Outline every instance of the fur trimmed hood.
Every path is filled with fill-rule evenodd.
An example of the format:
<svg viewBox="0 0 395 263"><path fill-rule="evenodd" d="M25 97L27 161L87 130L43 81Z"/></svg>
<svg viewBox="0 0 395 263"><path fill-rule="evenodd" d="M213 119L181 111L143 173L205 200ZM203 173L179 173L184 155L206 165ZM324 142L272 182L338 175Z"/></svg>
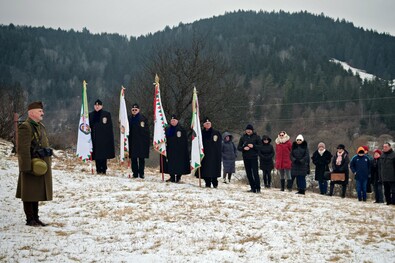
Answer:
<svg viewBox="0 0 395 263"><path fill-rule="evenodd" d="M289 135L285 133L285 134L282 138L278 135L276 139L275 138L275 143L278 144L284 143L290 140L290 136Z"/></svg>

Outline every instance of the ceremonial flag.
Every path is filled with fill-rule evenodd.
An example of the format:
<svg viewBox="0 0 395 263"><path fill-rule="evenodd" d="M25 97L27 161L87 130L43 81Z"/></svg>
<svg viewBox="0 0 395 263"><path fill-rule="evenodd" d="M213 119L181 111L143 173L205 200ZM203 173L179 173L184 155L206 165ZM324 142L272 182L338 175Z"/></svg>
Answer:
<svg viewBox="0 0 395 263"><path fill-rule="evenodd" d="M166 142L165 127L167 126L167 122L164 111L162 107L160 92L159 78L156 74L155 81L155 85L154 108L154 130L153 145L154 149L162 155L166 156Z"/></svg>
<svg viewBox="0 0 395 263"><path fill-rule="evenodd" d="M192 135L191 159L191 173L193 176L196 171L201 165L201 161L204 157L204 152L200 122L200 117L198 99L197 94L195 86L193 91L192 108L192 117L191 128L193 132Z"/></svg>
<svg viewBox="0 0 395 263"><path fill-rule="evenodd" d="M120 133L120 161L124 163L125 159L129 156L129 144L128 140L129 136L129 124L128 120L126 104L125 99L125 89L122 85L122 87L120 95L120 106L119 113Z"/></svg>
<svg viewBox="0 0 395 263"><path fill-rule="evenodd" d="M91 131L89 123L89 113L88 109L86 85L87 83L83 80L82 102L78 133L77 149L76 153L77 157L84 162L91 160L92 156L92 146Z"/></svg>

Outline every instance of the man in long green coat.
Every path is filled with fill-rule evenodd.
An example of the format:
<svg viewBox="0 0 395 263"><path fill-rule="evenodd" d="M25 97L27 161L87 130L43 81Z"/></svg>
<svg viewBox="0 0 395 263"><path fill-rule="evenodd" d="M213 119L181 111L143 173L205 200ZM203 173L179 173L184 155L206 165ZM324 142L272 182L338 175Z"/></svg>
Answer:
<svg viewBox="0 0 395 263"><path fill-rule="evenodd" d="M43 119L44 114L42 101L31 103L28 107L28 118L19 126L18 133L18 139L19 139L17 147L19 168L19 175L16 196L17 198L21 198L23 202L24 211L26 215L26 225L31 226L46 226L39 218L38 213L38 201L49 201L53 199L51 160L52 153L49 144L45 128L41 122ZM33 173L32 160L34 158L39 158L45 161L47 168L45 174L38 176Z"/></svg>

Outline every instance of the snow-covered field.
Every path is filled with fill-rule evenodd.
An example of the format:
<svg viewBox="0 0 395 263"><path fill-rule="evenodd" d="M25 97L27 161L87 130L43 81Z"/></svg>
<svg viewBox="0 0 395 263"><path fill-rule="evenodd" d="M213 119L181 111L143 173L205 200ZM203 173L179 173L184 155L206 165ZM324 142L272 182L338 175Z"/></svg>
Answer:
<svg viewBox="0 0 395 263"><path fill-rule="evenodd" d="M323 196L310 192L303 196L274 189L263 189L261 194L247 193L248 187L240 181L235 180L230 184L220 184L218 189L198 188L198 180L189 176L183 176L181 184L163 183L159 174L152 171L143 179L129 179L126 171L112 165L107 176L91 175L87 165L66 158L62 161L54 159L53 169L54 185L54 201L40 203L40 219L50 225L46 227L26 227L21 201L15 198L17 179L17 160L3 145L0 149L0 197L1 201L0 218L0 262L395 262L395 207L382 204L362 203L354 199Z"/></svg>

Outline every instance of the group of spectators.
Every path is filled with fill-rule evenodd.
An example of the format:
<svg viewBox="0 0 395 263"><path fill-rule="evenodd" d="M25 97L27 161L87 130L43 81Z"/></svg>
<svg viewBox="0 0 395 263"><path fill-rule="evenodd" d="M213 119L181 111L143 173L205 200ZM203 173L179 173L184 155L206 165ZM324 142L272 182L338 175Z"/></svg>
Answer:
<svg viewBox="0 0 395 263"><path fill-rule="evenodd" d="M290 136L284 131L280 131L275 141L275 148L271 144L270 136L263 135L261 140L254 131L252 125L247 125L245 133L240 139L238 150L242 151L244 164L252 192L260 193L260 180L257 167L259 157L261 171L262 170L265 188L271 188L271 175L274 168L278 171L280 178L280 187L282 192L286 189L291 192L296 178L297 194L304 195L306 190L306 177L310 172L310 159L315 167L314 179L319 183L320 194L333 196L335 185L341 185L341 198L345 197L348 184L350 180L350 171L356 183L357 196L359 201L367 201L367 192L372 192L372 185L376 203L385 203L395 205L395 154L389 142L384 143L382 149L375 149L372 157L369 153L369 149L366 145L359 147L355 155L351 157L343 144L339 144L334 155L327 149L325 143L320 142L311 157L310 157L308 145L303 136L299 133L294 142L290 142ZM328 193L328 180L330 184Z"/></svg>

